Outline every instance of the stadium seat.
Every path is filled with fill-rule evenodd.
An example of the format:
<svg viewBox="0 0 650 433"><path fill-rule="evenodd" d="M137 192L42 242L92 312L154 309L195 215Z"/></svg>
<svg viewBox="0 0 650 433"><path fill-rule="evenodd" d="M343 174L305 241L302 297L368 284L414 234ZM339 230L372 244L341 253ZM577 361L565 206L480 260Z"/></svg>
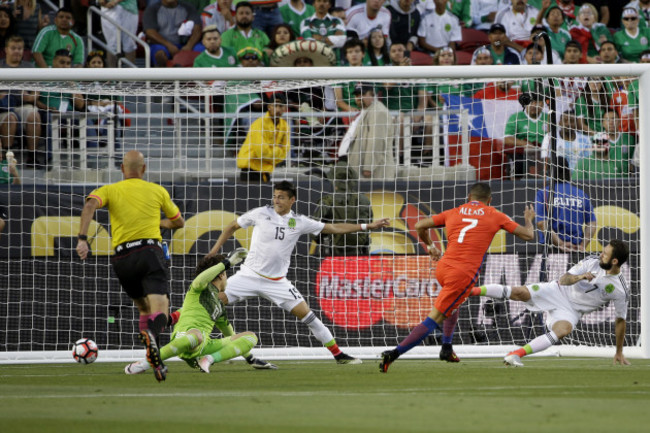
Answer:
<svg viewBox="0 0 650 433"><path fill-rule="evenodd" d="M194 59L201 53L196 51L180 50L167 64L168 67L193 67Z"/></svg>
<svg viewBox="0 0 650 433"><path fill-rule="evenodd" d="M473 54L465 51L458 51L456 52L457 64L460 65L467 65L471 64L471 62Z"/></svg>
<svg viewBox="0 0 650 433"><path fill-rule="evenodd" d="M410 56L411 64L415 66L429 66L433 64L433 60L431 56L425 53L417 51L411 51Z"/></svg>
<svg viewBox="0 0 650 433"><path fill-rule="evenodd" d="M476 29L468 28L462 28L462 38L461 42L457 46L458 51L464 51L473 52L477 48L489 44L490 42L486 33L482 31Z"/></svg>

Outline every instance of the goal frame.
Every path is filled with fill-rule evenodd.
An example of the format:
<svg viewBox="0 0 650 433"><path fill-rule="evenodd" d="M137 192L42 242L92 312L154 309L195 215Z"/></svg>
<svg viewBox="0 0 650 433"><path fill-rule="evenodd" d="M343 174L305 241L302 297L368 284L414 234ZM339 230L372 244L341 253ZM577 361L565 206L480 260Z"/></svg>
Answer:
<svg viewBox="0 0 650 433"><path fill-rule="evenodd" d="M626 76L639 78L639 124L647 126L639 128L639 143L650 143L650 65L636 64L614 65L548 65L476 66L365 67L353 68L183 68L155 69L3 69L3 82L35 81L116 81L155 82L229 80L292 80L296 81L315 80L379 80L412 79L515 79L563 77ZM639 270L640 310L640 332L637 346L625 347L624 352L627 358L650 358L650 295L645 288L650 281L650 266L644 266ZM640 254L639 263L643 263L644 257L650 257L650 170L641 169L639 174ZM0 352L0 363L73 362L68 351ZM325 359L329 355L321 348L295 348L256 349L256 355L270 359ZM579 356L612 357L614 347L596 347L560 345L554 346L540 354L550 356ZM468 345L456 345L455 349L460 357L485 357L500 356L515 346L503 345L478 346ZM100 351L99 361L126 361L143 355L143 350L108 350ZM385 347L344 347L350 354L364 358L376 358ZM439 346L416 347L403 357L408 358L437 357ZM640 167L650 167L650 153L643 150L642 145L639 152Z"/></svg>

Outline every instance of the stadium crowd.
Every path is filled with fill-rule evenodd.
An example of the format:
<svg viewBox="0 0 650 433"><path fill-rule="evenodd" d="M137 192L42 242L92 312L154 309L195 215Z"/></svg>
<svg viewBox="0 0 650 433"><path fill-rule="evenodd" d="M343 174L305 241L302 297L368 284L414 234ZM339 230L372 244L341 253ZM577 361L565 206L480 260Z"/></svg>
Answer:
<svg viewBox="0 0 650 433"><path fill-rule="evenodd" d="M555 64L606 64L650 61L650 0L623 2L559 0L323 0L269 0L253 1L221 0L97 0L103 14L121 23L124 30L140 35L151 47L151 65L158 67L188 66L203 67L341 66L485 65L546 64L548 49ZM479 171L479 178L518 177L536 173L548 147L548 121L544 110L549 91L538 83L498 81L494 83L442 83L426 86L391 83L374 87L376 99L397 115L399 123L405 116L412 118L414 129L422 138L414 151L415 161L426 166L439 157L431 154L431 115L417 113L450 105L452 97L507 100L519 100L523 110L507 118L504 135L487 146L482 141L474 156L501 153L504 170ZM638 101L638 81L620 77L589 80L558 79L557 96L567 101L557 138L559 155L569 161L575 179L627 176L635 170L636 124ZM45 6L36 0L1 1L0 12L0 67L91 67L93 59L102 66L115 66L120 57L143 64L135 42L123 33L121 49L117 48L117 28L105 19L101 19L101 33L110 51L122 54L86 53L86 1L70 0L68 6L48 13ZM121 101L73 94L10 94L0 89L0 139L3 150L14 147L18 138L26 150L21 163L43 167L45 136L48 112L124 110ZM343 83L333 88L310 89L306 98L288 94L288 106L291 111L350 111L350 122L362 109L354 92L359 83ZM254 102L265 102L272 95L243 95L246 100L225 100L216 109L234 113ZM319 56L308 51L301 57L299 44L287 52L283 47L310 39L326 46ZM551 47L533 44L533 37L544 30L550 37ZM402 141L399 136L393 145L402 148ZM318 94L318 101L308 99Z"/></svg>

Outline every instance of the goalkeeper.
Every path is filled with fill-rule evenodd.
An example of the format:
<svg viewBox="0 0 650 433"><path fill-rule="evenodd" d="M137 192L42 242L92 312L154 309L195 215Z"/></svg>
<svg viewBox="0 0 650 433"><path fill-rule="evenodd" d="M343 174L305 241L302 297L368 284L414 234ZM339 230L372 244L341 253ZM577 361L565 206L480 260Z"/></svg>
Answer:
<svg viewBox="0 0 650 433"><path fill-rule="evenodd" d="M183 302L182 314L174 327L171 342L160 349L160 354L163 361L177 355L193 367L198 367L207 374L212 363L224 361L248 353L258 340L253 332L244 332L235 335L225 313L225 308L218 296L225 290L227 282L226 270L239 263L246 257L247 251L243 248L238 248L227 257L219 255L204 258L197 266L196 272L197 276L191 284ZM139 374L150 368L146 359L131 363L125 367L125 374ZM215 325L219 328L225 337L220 339L211 339L210 335Z"/></svg>

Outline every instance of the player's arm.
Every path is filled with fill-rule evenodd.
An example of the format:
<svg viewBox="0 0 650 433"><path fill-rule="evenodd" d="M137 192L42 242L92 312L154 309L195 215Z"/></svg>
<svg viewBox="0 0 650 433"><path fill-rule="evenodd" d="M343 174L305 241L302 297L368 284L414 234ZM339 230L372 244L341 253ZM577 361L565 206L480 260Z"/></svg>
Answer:
<svg viewBox="0 0 650 433"><path fill-rule="evenodd" d="M160 223L160 227L164 229L175 229L184 227L185 223L184 219L180 213L179 213L177 218L172 219L168 218L161 219Z"/></svg>
<svg viewBox="0 0 650 433"><path fill-rule="evenodd" d="M567 286L575 284L579 281L584 280L591 281L594 277L593 273L588 272L580 274L574 274L567 272L558 280L559 284Z"/></svg>
<svg viewBox="0 0 650 433"><path fill-rule="evenodd" d="M235 334L234 329L230 322L228 320L225 314L218 318L216 322L215 323L216 327L220 330L224 337L229 337Z"/></svg>
<svg viewBox="0 0 650 433"><path fill-rule="evenodd" d="M327 224L326 223L321 233L326 234L343 234L356 232L361 231L378 229L389 225L389 218L384 218L367 224L353 224L347 223Z"/></svg>
<svg viewBox="0 0 650 433"><path fill-rule="evenodd" d="M513 234L523 240L528 241L533 240L535 236L535 231L533 221L535 217L535 213L533 205L528 205L525 210L524 214L525 224L524 226L518 225L512 233Z"/></svg>
<svg viewBox="0 0 650 433"><path fill-rule="evenodd" d="M237 248L228 255L228 257L217 264L205 270L194 279L190 286L190 290L195 290L202 291L220 274L231 267L243 261L247 254L247 250L244 248Z"/></svg>
<svg viewBox="0 0 650 433"><path fill-rule="evenodd" d="M441 251L434 246L429 234L429 230L434 227L436 227L436 224L432 218L427 218L416 222L415 228L419 238L427 245L429 253L434 260L439 260L442 255Z"/></svg>
<svg viewBox="0 0 650 433"><path fill-rule="evenodd" d="M222 232L214 246L211 249L207 256L213 256L217 254L229 238L234 234L236 230L240 229L241 227L236 220L228 225Z"/></svg>
<svg viewBox="0 0 650 433"><path fill-rule="evenodd" d="M95 213L96 209L100 207L100 203L95 197L91 197L86 200L81 216L80 227L78 235L78 242L76 248L77 253L82 260L86 260L89 250L89 246L87 238L87 234L90 223Z"/></svg>
<svg viewBox="0 0 650 433"><path fill-rule="evenodd" d="M623 354L623 350L626 328L626 320L620 317L616 319L615 326L616 348L616 353L614 357L614 364L630 365L630 363Z"/></svg>

